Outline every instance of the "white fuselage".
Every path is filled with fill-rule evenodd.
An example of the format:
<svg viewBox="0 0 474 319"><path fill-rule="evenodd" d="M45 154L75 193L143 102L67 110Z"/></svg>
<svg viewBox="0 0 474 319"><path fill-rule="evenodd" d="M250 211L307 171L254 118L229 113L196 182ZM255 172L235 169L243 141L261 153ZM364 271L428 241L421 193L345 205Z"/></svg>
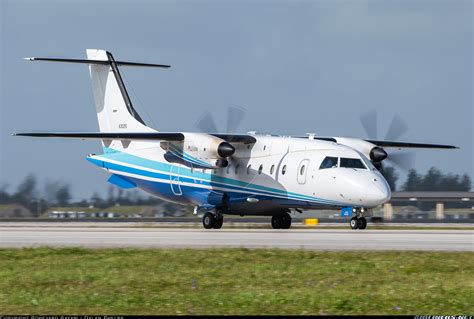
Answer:
<svg viewBox="0 0 474 319"><path fill-rule="evenodd" d="M272 203L268 209L272 209L279 206L302 209L325 206L343 207L347 206L362 207L373 207L387 202L391 195L389 186L384 178L365 156L350 147L324 140L256 135L256 143L248 144L235 144L236 148L235 154L230 158L228 167L210 169L194 168L181 164L168 162L165 158L166 151L159 143L133 141L126 147L119 141L113 141L106 150L104 155L90 157L91 161L114 174L129 178L139 187L167 200L201 206L212 206L217 204L209 200L209 193L225 194L232 199L237 198L236 202L246 202L244 209L252 211L252 206L264 203ZM199 149L194 149L181 145L186 157L194 155L197 160L206 160L205 155L199 153ZM363 166L358 168L342 167L341 159L359 159ZM335 167L321 168L322 161L328 157L337 158ZM184 133L188 142L198 145L199 134L191 133Z"/></svg>

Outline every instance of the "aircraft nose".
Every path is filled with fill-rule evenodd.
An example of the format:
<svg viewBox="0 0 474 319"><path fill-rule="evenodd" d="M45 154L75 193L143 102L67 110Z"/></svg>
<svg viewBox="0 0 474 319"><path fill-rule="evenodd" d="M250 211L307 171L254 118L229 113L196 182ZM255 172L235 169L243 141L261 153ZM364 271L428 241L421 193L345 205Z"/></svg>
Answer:
<svg viewBox="0 0 474 319"><path fill-rule="evenodd" d="M372 200L378 204L382 204L385 203L390 200L391 196L391 192L390 187L386 181L382 176L377 176L372 179L371 195L371 200Z"/></svg>

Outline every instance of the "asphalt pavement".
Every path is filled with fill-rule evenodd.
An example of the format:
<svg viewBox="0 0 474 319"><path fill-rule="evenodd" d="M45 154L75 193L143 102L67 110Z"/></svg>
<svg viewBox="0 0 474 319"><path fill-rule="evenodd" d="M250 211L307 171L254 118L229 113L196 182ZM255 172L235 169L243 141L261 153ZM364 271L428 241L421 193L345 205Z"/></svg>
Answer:
<svg viewBox="0 0 474 319"><path fill-rule="evenodd" d="M262 229L230 229L210 230L190 228L115 227L57 227L2 226L0 228L0 247L34 247L38 246L103 248L108 247L190 248L229 247L262 248L273 248L290 249L366 251L371 250L409 250L432 251L469 251L474 252L474 230L389 230L385 229L375 230L325 229L294 229L284 230Z"/></svg>

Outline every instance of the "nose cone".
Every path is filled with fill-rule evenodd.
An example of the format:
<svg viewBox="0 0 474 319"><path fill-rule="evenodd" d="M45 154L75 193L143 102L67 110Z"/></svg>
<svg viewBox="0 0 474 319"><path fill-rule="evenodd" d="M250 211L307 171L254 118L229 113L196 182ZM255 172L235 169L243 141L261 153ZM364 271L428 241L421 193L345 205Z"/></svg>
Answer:
<svg viewBox="0 0 474 319"><path fill-rule="evenodd" d="M370 188L369 193L369 201L373 202L375 206L376 205L379 205L385 203L389 201L391 197L391 192L390 187L384 177L379 173L375 174L375 175L372 180L372 185L368 188Z"/></svg>

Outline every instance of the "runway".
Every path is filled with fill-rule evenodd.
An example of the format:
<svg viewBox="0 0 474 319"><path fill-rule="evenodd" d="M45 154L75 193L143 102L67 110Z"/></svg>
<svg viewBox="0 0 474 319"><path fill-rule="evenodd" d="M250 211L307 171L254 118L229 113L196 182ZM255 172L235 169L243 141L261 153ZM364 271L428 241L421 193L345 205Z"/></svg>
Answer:
<svg viewBox="0 0 474 319"><path fill-rule="evenodd" d="M455 251L474 251L474 231L470 230L368 230L304 229L277 230L267 229L229 229L211 230L182 228L112 227L23 227L1 226L0 231L0 248L15 247L13 248L43 246L66 247L86 247L97 248L120 247L163 248L198 248L221 247L269 248L348 251L385 250Z"/></svg>

